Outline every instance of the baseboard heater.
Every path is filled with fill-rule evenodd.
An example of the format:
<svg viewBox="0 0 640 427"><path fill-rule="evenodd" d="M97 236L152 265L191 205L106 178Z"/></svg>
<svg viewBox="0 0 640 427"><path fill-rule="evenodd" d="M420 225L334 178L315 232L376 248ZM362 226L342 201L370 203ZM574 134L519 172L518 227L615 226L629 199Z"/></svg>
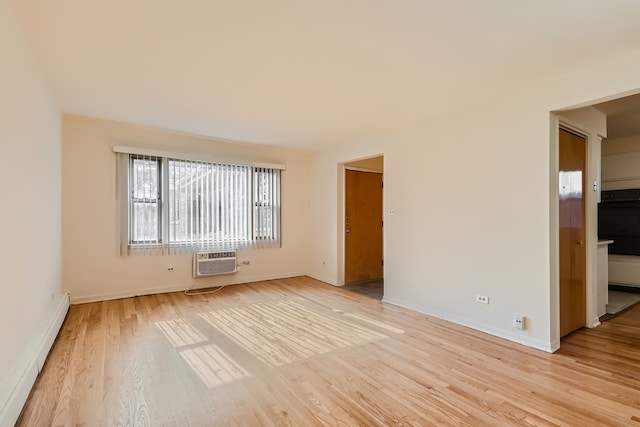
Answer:
<svg viewBox="0 0 640 427"><path fill-rule="evenodd" d="M236 250L232 251L208 252L198 252L194 254L193 263L193 277L195 278L216 275L229 274L237 272L237 261Z"/></svg>

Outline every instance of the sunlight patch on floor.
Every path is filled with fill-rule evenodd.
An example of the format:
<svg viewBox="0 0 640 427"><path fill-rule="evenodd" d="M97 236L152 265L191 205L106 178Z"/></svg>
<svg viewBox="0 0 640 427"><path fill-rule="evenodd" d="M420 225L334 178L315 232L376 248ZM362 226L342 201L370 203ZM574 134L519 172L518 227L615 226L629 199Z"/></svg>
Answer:
<svg viewBox="0 0 640 427"><path fill-rule="evenodd" d="M210 324L270 367L277 367L344 348L383 338L387 336L347 321L328 316L293 302L275 301L225 309L199 314Z"/></svg>
<svg viewBox="0 0 640 427"><path fill-rule="evenodd" d="M163 321L159 321L155 323L174 347L179 347L201 343L207 341L207 338L186 320L180 317L179 319Z"/></svg>
<svg viewBox="0 0 640 427"><path fill-rule="evenodd" d="M180 355L198 375L207 387L211 388L232 382L243 378L249 376L249 373L245 370L223 351L217 345L210 344L180 351Z"/></svg>

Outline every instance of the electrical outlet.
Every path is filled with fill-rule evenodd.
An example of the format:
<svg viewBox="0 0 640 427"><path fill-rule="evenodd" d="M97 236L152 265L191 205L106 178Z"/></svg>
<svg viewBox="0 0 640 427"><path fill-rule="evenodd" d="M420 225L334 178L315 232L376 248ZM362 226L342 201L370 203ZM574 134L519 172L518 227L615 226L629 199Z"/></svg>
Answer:
<svg viewBox="0 0 640 427"><path fill-rule="evenodd" d="M514 328L523 330L524 328L524 324L525 318L523 315L519 314L514 314L513 320L513 324Z"/></svg>
<svg viewBox="0 0 640 427"><path fill-rule="evenodd" d="M166 269L166 271L170 273L175 271L173 266L168 266Z"/></svg>
<svg viewBox="0 0 640 427"><path fill-rule="evenodd" d="M480 295L476 295L476 302L484 304L489 304L489 297L487 296Z"/></svg>

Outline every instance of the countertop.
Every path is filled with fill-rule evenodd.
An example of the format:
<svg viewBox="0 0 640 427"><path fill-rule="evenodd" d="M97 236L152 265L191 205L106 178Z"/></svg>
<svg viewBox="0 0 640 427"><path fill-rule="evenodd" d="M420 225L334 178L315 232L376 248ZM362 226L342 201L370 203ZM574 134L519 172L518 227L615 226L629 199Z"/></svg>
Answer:
<svg viewBox="0 0 640 427"><path fill-rule="evenodd" d="M611 244L615 242L612 240L599 240L598 242L598 246Z"/></svg>

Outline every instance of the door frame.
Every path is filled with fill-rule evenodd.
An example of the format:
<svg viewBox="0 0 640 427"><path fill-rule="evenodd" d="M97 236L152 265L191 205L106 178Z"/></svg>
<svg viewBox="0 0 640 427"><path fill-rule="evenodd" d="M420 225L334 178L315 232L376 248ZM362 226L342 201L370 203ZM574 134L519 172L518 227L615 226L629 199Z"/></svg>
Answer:
<svg viewBox="0 0 640 427"><path fill-rule="evenodd" d="M600 192L600 144L602 137L587 130L578 124L562 117L562 113L550 113L551 124L550 147L551 166L550 189L550 295L550 327L551 351L555 351L560 348L560 304L559 237L559 130L563 129L585 138L585 187L584 191L585 207L586 285L586 313L585 326L591 328L601 325L597 313L597 205ZM596 184L595 191L593 186L594 180Z"/></svg>
<svg viewBox="0 0 640 427"><path fill-rule="evenodd" d="M349 164L378 157L384 158L384 154L380 153L345 161L338 163L338 187L338 200L337 241L337 286L345 286L345 262L346 250L345 246L346 201L346 169L354 170L364 172L382 173L384 183L384 166L382 171L358 167ZM383 226L383 240L382 244L383 260L385 259L385 230ZM383 219L384 221L385 192L383 191L382 199ZM385 274L385 270L383 267L383 281Z"/></svg>

